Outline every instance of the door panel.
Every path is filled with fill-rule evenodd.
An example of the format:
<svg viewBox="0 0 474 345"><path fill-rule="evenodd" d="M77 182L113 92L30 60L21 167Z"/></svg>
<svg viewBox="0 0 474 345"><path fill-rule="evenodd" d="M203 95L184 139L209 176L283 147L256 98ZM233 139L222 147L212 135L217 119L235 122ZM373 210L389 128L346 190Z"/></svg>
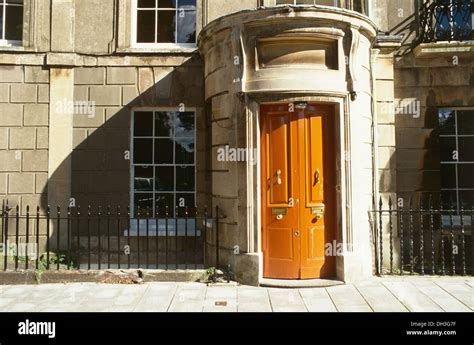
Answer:
<svg viewBox="0 0 474 345"><path fill-rule="evenodd" d="M264 264L264 277L286 279L305 279L335 276L335 257L325 257L325 243L331 243L335 238L336 228L335 195L334 123L334 112L331 106L311 105L305 110L296 110L292 113L288 112L288 104L261 106L262 148L262 185L262 229Z"/></svg>
<svg viewBox="0 0 474 345"><path fill-rule="evenodd" d="M303 147L303 163L300 168L305 172L306 176L299 188L305 191L306 207L300 208L300 220L302 229L301 264L301 279L332 276L335 272L335 257L325 257L325 243L331 243L335 237L335 229L336 225L335 212L335 181L334 132L334 113L330 107L318 106L308 106L303 117L304 127L300 133L304 133L301 143Z"/></svg>
<svg viewBox="0 0 474 345"><path fill-rule="evenodd" d="M287 207L289 200L289 189L290 185L288 181L291 179L291 173L289 169L289 151L288 143L291 141L290 118L287 114L271 114L269 117L269 131L267 147L268 160L267 181L269 181L269 196L268 198L270 207Z"/></svg>
<svg viewBox="0 0 474 345"><path fill-rule="evenodd" d="M287 112L287 107L280 106L267 108L265 119L262 124L262 158L264 170L262 174L262 205L264 205L262 215L264 219L266 230L263 234L264 268L267 275L276 278L290 278L295 279L299 278L300 260L300 245L298 237L298 210L290 206L297 184L292 167L296 167L297 148L291 144L297 133L295 115ZM275 210L285 214L279 220Z"/></svg>

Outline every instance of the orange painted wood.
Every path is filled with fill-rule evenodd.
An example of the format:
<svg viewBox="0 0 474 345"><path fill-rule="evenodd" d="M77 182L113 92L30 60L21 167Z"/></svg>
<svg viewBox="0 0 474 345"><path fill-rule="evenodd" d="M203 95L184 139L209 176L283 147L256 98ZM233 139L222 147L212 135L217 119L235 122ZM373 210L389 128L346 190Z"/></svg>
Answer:
<svg viewBox="0 0 474 345"><path fill-rule="evenodd" d="M297 110L290 112L288 103L261 106L261 114L262 200L262 244L264 259L264 277L286 279L304 279L330 277L335 275L335 257L325 257L325 243L331 243L336 238L335 171L334 111L332 106L309 105L306 110ZM325 215L319 220L312 213L312 207L316 207L325 205ZM272 212L272 208L287 208L287 214L280 220Z"/></svg>

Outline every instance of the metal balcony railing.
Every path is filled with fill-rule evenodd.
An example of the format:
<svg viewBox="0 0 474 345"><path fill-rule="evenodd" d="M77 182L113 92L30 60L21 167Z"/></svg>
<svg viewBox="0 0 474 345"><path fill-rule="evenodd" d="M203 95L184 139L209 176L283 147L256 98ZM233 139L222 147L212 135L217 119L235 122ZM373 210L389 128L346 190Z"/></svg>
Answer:
<svg viewBox="0 0 474 345"><path fill-rule="evenodd" d="M474 33L473 29L474 17L474 0L428 0L423 3L420 8L418 13L420 26L418 36L418 42L422 43L460 41L465 41L474 40Z"/></svg>

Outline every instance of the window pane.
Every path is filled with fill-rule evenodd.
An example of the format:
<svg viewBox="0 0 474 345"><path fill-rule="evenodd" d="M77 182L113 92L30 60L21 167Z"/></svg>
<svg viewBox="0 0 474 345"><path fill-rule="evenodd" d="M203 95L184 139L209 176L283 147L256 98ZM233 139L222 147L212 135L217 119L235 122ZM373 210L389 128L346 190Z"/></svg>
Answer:
<svg viewBox="0 0 474 345"><path fill-rule="evenodd" d="M439 121L440 135L453 135L456 133L455 130L455 113L453 110L441 109L439 111Z"/></svg>
<svg viewBox="0 0 474 345"><path fill-rule="evenodd" d="M470 190L466 191L460 191L459 196L463 206L465 210L471 210L474 205L474 190ZM466 221L465 224L468 224Z"/></svg>
<svg viewBox="0 0 474 345"><path fill-rule="evenodd" d="M459 160L463 162L474 162L474 137L460 137L458 138L459 146Z"/></svg>
<svg viewBox="0 0 474 345"><path fill-rule="evenodd" d="M137 8L155 8L155 0L138 0Z"/></svg>
<svg viewBox="0 0 474 345"><path fill-rule="evenodd" d="M154 32L155 28L155 16L156 12L153 10L137 10L137 43L155 43L155 36Z"/></svg>
<svg viewBox="0 0 474 345"><path fill-rule="evenodd" d="M9 4L20 4L22 5L24 1L22 0L7 0L6 3Z"/></svg>
<svg viewBox="0 0 474 345"><path fill-rule="evenodd" d="M441 161L448 162L452 162L456 161L453 157L454 153L456 149L456 139L453 137L442 137L441 136L440 141Z"/></svg>
<svg viewBox="0 0 474 345"><path fill-rule="evenodd" d="M192 216L194 213L195 201L195 197L194 193L183 193L179 194L180 193L176 194L176 206L178 206L178 216L181 217L185 217L186 207L188 208L188 216Z"/></svg>
<svg viewBox="0 0 474 345"><path fill-rule="evenodd" d="M176 8L176 0L158 0L158 7L161 8Z"/></svg>
<svg viewBox="0 0 474 345"><path fill-rule="evenodd" d="M6 11L5 34L5 39L10 40L22 40L23 16L23 6L6 6Z"/></svg>
<svg viewBox="0 0 474 345"><path fill-rule="evenodd" d="M161 216L165 217L166 215L166 207L168 207L168 217L170 218L174 217L174 194L172 193L158 193L156 194L155 195L155 204L158 209L158 214Z"/></svg>
<svg viewBox="0 0 474 345"><path fill-rule="evenodd" d="M194 164L194 155L195 149L194 138L191 137L187 138L175 138L176 158L176 164Z"/></svg>
<svg viewBox="0 0 474 345"><path fill-rule="evenodd" d="M474 110L468 110L464 111L457 111L458 130L458 134L461 135L474 135Z"/></svg>
<svg viewBox="0 0 474 345"><path fill-rule="evenodd" d="M154 172L153 167L148 166L148 167L135 166L134 177L134 187L136 191L148 191L152 192L154 183L153 178L153 174Z"/></svg>
<svg viewBox="0 0 474 345"><path fill-rule="evenodd" d="M189 10L195 10L196 8L196 0L179 0L179 2L178 7L182 9Z"/></svg>
<svg viewBox="0 0 474 345"><path fill-rule="evenodd" d="M173 153L174 143L172 139L155 139L155 164L173 164Z"/></svg>
<svg viewBox="0 0 474 345"><path fill-rule="evenodd" d="M178 17L178 38L177 43L196 43L196 11L180 11Z"/></svg>
<svg viewBox="0 0 474 345"><path fill-rule="evenodd" d="M135 112L134 119L134 136L144 136L151 137L153 134L153 113L151 112Z"/></svg>
<svg viewBox="0 0 474 345"><path fill-rule="evenodd" d="M134 158L134 163L137 164L152 164L153 162L153 156L152 151L153 145L153 139L134 139L134 148L133 152Z"/></svg>
<svg viewBox="0 0 474 345"><path fill-rule="evenodd" d="M153 193L136 193L134 197L134 206L136 210L139 206L141 210L142 210L146 210L147 208L151 210L153 210ZM142 211L141 216L143 217L146 214Z"/></svg>
<svg viewBox="0 0 474 345"><path fill-rule="evenodd" d="M457 195L456 191L442 191L441 196L442 194L442 200L443 208L444 210L448 210L451 209L452 205L456 209Z"/></svg>
<svg viewBox="0 0 474 345"><path fill-rule="evenodd" d="M181 112L176 114L176 137L194 137L195 135L195 114L192 112Z"/></svg>
<svg viewBox="0 0 474 345"><path fill-rule="evenodd" d="M443 189L456 188L456 166L453 164L444 164L442 165L441 166L441 188Z"/></svg>
<svg viewBox="0 0 474 345"><path fill-rule="evenodd" d="M158 12L157 42L162 43L175 43L175 24L176 10L162 10Z"/></svg>
<svg viewBox="0 0 474 345"><path fill-rule="evenodd" d="M315 0L315 4L320 5L331 6L335 6L335 0Z"/></svg>
<svg viewBox="0 0 474 345"><path fill-rule="evenodd" d="M172 112L157 112L155 116L155 136L160 137L172 137L173 135L172 131L173 127L173 121L174 113Z"/></svg>
<svg viewBox="0 0 474 345"><path fill-rule="evenodd" d="M4 39L3 34L3 6L0 5L0 35L0 39ZM1 1L3 0L0 0L0 4L1 4Z"/></svg>
<svg viewBox="0 0 474 345"><path fill-rule="evenodd" d="M165 166L161 167L156 167L155 170L155 190L158 191L174 191L174 167L172 166Z"/></svg>
<svg viewBox="0 0 474 345"><path fill-rule="evenodd" d="M176 167L176 190L179 191L194 191L195 189L195 168L193 167Z"/></svg>
<svg viewBox="0 0 474 345"><path fill-rule="evenodd" d="M459 184L459 188L474 188L474 164L459 164L458 167Z"/></svg>

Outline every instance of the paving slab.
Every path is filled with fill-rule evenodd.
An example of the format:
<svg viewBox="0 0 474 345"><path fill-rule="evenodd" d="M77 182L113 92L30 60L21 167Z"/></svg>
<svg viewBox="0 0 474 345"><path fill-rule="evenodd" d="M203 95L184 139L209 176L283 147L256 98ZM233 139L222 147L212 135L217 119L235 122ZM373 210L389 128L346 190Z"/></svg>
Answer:
<svg viewBox="0 0 474 345"><path fill-rule="evenodd" d="M438 281L433 281L444 290L461 302L474 311L474 289L470 288L467 284L464 284L460 282L454 282Z"/></svg>
<svg viewBox="0 0 474 345"><path fill-rule="evenodd" d="M326 289L322 288L312 288L310 289L301 289L299 290L306 307L309 312L338 312Z"/></svg>
<svg viewBox="0 0 474 345"><path fill-rule="evenodd" d="M269 298L270 296L270 301L273 312L306 312L308 311L302 298L299 290L293 289L284 289L268 288Z"/></svg>
<svg viewBox="0 0 474 345"><path fill-rule="evenodd" d="M202 312L204 307L204 301L206 294L207 286L203 284L197 283L181 283L178 287L168 310L168 311L173 312Z"/></svg>
<svg viewBox="0 0 474 345"><path fill-rule="evenodd" d="M134 309L135 312L166 312L169 308L174 295L175 295L178 285L174 283L168 284L167 282L162 284L154 284L150 285Z"/></svg>
<svg viewBox="0 0 474 345"><path fill-rule="evenodd" d="M383 285L379 283L362 283L360 284L356 284L355 286L358 291L370 306L375 312L408 312L408 310L387 288Z"/></svg>
<svg viewBox="0 0 474 345"><path fill-rule="evenodd" d="M431 281L414 281L412 284L418 288L422 292L429 297L446 312L467 312L471 311L469 308L440 287Z"/></svg>
<svg viewBox="0 0 474 345"><path fill-rule="evenodd" d="M233 286L229 287L219 286L214 287L210 285L207 289L205 298L203 312L237 312L237 289Z"/></svg>
<svg viewBox="0 0 474 345"><path fill-rule="evenodd" d="M272 312L269 295L267 289L263 289L258 287L252 287L245 286L237 288L237 297L238 305L237 303L238 312Z"/></svg>
<svg viewBox="0 0 474 345"><path fill-rule="evenodd" d="M385 287L387 287L408 310L414 312L441 312L444 310L438 305L430 298L418 289L410 282L402 282L389 281L383 283Z"/></svg>
<svg viewBox="0 0 474 345"><path fill-rule="evenodd" d="M361 295L354 286L350 285L344 285L342 286L338 286L326 288L330 296L338 311L343 312L371 312L373 311Z"/></svg>

